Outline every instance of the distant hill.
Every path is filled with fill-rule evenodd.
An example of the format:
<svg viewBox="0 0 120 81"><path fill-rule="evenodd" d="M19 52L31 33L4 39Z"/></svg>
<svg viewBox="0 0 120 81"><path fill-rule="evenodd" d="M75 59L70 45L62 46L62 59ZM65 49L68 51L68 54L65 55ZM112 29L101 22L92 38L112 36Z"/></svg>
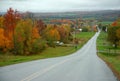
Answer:
<svg viewBox="0 0 120 81"><path fill-rule="evenodd" d="M66 12L62 12L48 13L41 13L37 12L39 13L34 13L30 12L29 15L30 13L29 17L30 15L34 18L41 19L57 19L55 18L60 19L73 19L77 18L88 19L96 19L104 21L115 21L119 16L120 18L120 10L103 10L99 11L76 11ZM0 15L4 15L6 13L4 12L0 12Z"/></svg>
<svg viewBox="0 0 120 81"><path fill-rule="evenodd" d="M48 18L58 18L62 19L67 18L67 19L80 18L88 19L92 18L105 21L112 21L116 20L116 18L120 17L120 10L104 10L100 11L80 11L66 12L56 13L58 12L54 13L32 13L34 14L33 17L35 18L39 18L43 19Z"/></svg>

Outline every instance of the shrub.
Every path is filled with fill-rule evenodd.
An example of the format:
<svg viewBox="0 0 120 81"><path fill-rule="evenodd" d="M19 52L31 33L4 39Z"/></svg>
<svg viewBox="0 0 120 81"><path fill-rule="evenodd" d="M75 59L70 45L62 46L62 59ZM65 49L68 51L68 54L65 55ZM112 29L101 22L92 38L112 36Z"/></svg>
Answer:
<svg viewBox="0 0 120 81"><path fill-rule="evenodd" d="M32 44L32 53L37 53L42 51L46 48L46 44L45 40L39 39L35 40Z"/></svg>

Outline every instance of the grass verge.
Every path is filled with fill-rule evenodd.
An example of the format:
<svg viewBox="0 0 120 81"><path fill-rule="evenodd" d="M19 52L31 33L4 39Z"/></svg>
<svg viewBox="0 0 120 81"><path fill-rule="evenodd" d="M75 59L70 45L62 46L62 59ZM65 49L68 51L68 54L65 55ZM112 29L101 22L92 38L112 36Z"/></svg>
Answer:
<svg viewBox="0 0 120 81"><path fill-rule="evenodd" d="M42 52L38 54L34 54L30 56L25 56L15 55L8 53L4 54L0 53L0 66L10 65L13 64L25 62L35 60L49 58L58 57L68 55L73 53L79 49L87 42L85 41L87 41L96 33L90 32L82 32L77 34L76 33L76 37L82 40L84 40L78 45L78 49L76 50L75 47L70 46L64 47L59 46L55 48L49 47L47 48Z"/></svg>
<svg viewBox="0 0 120 81"><path fill-rule="evenodd" d="M119 48L117 49L118 53L114 52L110 52L116 50L114 49L113 48L113 47L109 45L109 44L106 39L106 35L107 36L105 32L101 32L100 36L98 38L97 42L97 46L98 52L99 50L98 56L103 59L112 70L113 72L120 81L120 51L119 53L120 49Z"/></svg>
<svg viewBox="0 0 120 81"><path fill-rule="evenodd" d="M107 25L111 24L113 22L109 21L101 21L103 22L99 22L98 24Z"/></svg>

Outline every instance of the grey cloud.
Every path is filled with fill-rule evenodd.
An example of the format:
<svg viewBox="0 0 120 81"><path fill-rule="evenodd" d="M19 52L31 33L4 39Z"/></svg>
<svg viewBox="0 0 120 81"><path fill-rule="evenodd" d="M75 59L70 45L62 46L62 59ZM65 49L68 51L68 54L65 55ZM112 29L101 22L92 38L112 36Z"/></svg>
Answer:
<svg viewBox="0 0 120 81"><path fill-rule="evenodd" d="M5 11L10 7L11 7L20 11L32 11L36 12L37 11L42 12L46 11L45 12L62 11L78 10L97 10L112 9L120 9L120 4L119 6L120 0L0 0L0 11Z"/></svg>

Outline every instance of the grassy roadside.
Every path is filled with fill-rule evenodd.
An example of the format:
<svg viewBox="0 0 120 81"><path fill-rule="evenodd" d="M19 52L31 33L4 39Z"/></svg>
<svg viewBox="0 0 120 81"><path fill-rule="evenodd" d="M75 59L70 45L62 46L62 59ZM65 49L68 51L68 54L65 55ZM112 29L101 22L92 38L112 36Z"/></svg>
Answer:
<svg viewBox="0 0 120 81"><path fill-rule="evenodd" d="M47 47L49 48L45 48L47 49L42 52L38 54L34 54L30 56L24 56L16 55L16 56L12 54L10 54L8 53L9 54L5 53L7 54L2 55L1 53L0 58L0 66L3 66L13 64L24 62L35 60L40 59L48 58L62 56L67 55L74 52L75 50L74 51L73 47L55 47L57 48ZM68 49L68 53L67 51Z"/></svg>
<svg viewBox="0 0 120 81"><path fill-rule="evenodd" d="M112 70L113 72L118 78L120 81L120 48L118 47L119 48L115 50L112 46L112 45L109 44L106 39L107 34L105 32L101 32L101 33L97 40L97 48L99 52L98 51L98 56L104 60ZM117 54L116 52L117 50Z"/></svg>
<svg viewBox="0 0 120 81"><path fill-rule="evenodd" d="M110 21L104 21L97 23L100 24L101 23L103 25L107 25L113 23Z"/></svg>
<svg viewBox="0 0 120 81"><path fill-rule="evenodd" d="M82 32L78 34L76 34L76 37L79 41L78 49L80 49L92 36L96 33L94 32Z"/></svg>
<svg viewBox="0 0 120 81"><path fill-rule="evenodd" d="M47 49L42 52L38 54L34 54L30 56L24 56L16 55L16 56L12 54L8 53L4 54L0 53L0 66L10 65L13 64L25 62L39 59L43 59L47 58L58 57L67 55L71 54L76 51L78 51L74 48L76 47L70 46L65 47L59 46L55 48L50 47L46 48ZM79 49L92 37L95 33L93 32L82 32L77 34L76 33L76 37L81 40L82 40L78 46L78 50Z"/></svg>

